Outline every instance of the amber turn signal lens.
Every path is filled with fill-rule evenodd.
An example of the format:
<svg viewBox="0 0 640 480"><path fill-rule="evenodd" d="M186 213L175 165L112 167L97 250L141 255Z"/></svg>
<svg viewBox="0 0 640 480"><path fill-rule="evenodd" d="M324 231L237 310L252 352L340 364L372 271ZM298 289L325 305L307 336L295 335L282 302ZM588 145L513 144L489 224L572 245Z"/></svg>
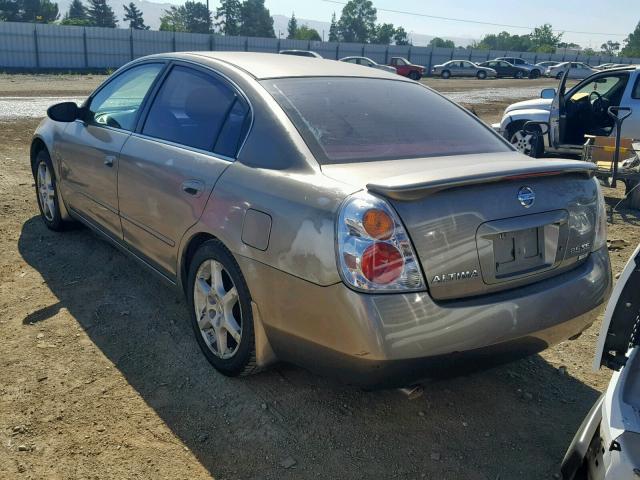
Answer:
<svg viewBox="0 0 640 480"><path fill-rule="evenodd" d="M383 240L390 238L392 236L394 229L394 223L391 217L385 212L379 209L368 209L363 216L362 223L365 231L373 238Z"/></svg>

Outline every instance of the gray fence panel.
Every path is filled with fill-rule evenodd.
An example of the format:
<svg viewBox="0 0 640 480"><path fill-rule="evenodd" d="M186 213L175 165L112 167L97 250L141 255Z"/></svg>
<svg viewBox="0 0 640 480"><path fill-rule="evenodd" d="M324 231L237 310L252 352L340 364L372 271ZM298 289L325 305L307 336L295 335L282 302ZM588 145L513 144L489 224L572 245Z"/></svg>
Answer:
<svg viewBox="0 0 640 480"><path fill-rule="evenodd" d="M560 53L555 53L557 54L552 54L550 59L553 61L562 62L564 61L564 54Z"/></svg>
<svg viewBox="0 0 640 480"><path fill-rule="evenodd" d="M4 67L23 68L38 68L38 61L36 57L36 41L34 33L35 29L34 24L18 23L0 22L0 66Z"/></svg>
<svg viewBox="0 0 640 480"><path fill-rule="evenodd" d="M309 47L309 41L305 40L283 39L280 42L280 49L283 50L287 49L300 50L307 50Z"/></svg>
<svg viewBox="0 0 640 480"><path fill-rule="evenodd" d="M337 59L337 48L339 44L336 42L324 42L313 41L311 44L311 50L319 54L324 58L331 59Z"/></svg>
<svg viewBox="0 0 640 480"><path fill-rule="evenodd" d="M340 43L339 54L339 58L343 58L349 56L362 56L363 44L351 43Z"/></svg>
<svg viewBox="0 0 640 480"><path fill-rule="evenodd" d="M507 51L504 56L508 57L512 57L521 58L523 53L524 52Z"/></svg>
<svg viewBox="0 0 640 480"><path fill-rule="evenodd" d="M219 36L215 36L215 49L221 51L244 51L246 47L247 37L239 37Z"/></svg>
<svg viewBox="0 0 640 480"><path fill-rule="evenodd" d="M174 40L174 32L162 31L152 31L130 30L133 50L133 58L137 58L142 56L159 53L164 53L174 51L175 47ZM177 39L179 34L175 33ZM181 34L184 35L192 35L190 34Z"/></svg>
<svg viewBox="0 0 640 480"><path fill-rule="evenodd" d="M65 69L63 68L78 69L85 68L84 41L84 29L70 26L61 26L45 24L40 24L36 26L38 41L38 50L40 67L44 68Z"/></svg>
<svg viewBox="0 0 640 480"><path fill-rule="evenodd" d="M176 32L175 37L175 51L207 51L212 49L212 36L207 34L192 34L180 32Z"/></svg>
<svg viewBox="0 0 640 480"><path fill-rule="evenodd" d="M636 58L631 58L630 60L632 64L640 64L640 57Z"/></svg>
<svg viewBox="0 0 640 480"><path fill-rule="evenodd" d="M475 49L477 50L472 50L471 55L471 61L475 63L481 63L488 60L492 59L491 57L490 59L489 51L485 50L481 50Z"/></svg>
<svg viewBox="0 0 640 480"><path fill-rule="evenodd" d="M535 64L536 63L541 60L538 60L538 54L534 52L523 52L521 58L522 58L529 63Z"/></svg>
<svg viewBox="0 0 640 480"><path fill-rule="evenodd" d="M396 56L399 57L407 58L410 47L406 46L390 45L388 48L389 54L389 58Z"/></svg>
<svg viewBox="0 0 640 480"><path fill-rule="evenodd" d="M432 48L428 47L411 47L407 54L409 60L413 63L418 65L425 66L425 68L430 68L429 63L432 58Z"/></svg>
<svg viewBox="0 0 640 480"><path fill-rule="evenodd" d="M387 64L386 52L387 54L387 46L381 45L376 45L368 44L364 46L364 56L369 58L380 64Z"/></svg>
<svg viewBox="0 0 640 480"><path fill-rule="evenodd" d="M86 28L87 62L89 68L118 68L131 60L131 40L129 30L96 27Z"/></svg>
<svg viewBox="0 0 640 480"><path fill-rule="evenodd" d="M455 50L443 48L433 48L432 53L432 66L442 64L452 59L452 54Z"/></svg>
<svg viewBox="0 0 640 480"><path fill-rule="evenodd" d="M493 59L506 56L506 52L501 50L491 50L490 49L489 54L490 59Z"/></svg>
<svg viewBox="0 0 640 480"><path fill-rule="evenodd" d="M456 48L453 54L456 59L466 60L470 60L472 55L472 49Z"/></svg>
<svg viewBox="0 0 640 480"><path fill-rule="evenodd" d="M247 50L252 52L273 53L277 52L278 46L278 40L274 38L269 38L247 37Z"/></svg>

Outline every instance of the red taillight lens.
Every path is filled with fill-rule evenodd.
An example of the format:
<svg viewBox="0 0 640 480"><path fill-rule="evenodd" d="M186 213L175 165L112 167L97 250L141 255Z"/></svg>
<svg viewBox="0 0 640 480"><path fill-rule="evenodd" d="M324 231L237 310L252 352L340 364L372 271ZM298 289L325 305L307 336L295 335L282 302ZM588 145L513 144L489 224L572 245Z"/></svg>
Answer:
<svg viewBox="0 0 640 480"><path fill-rule="evenodd" d="M399 250L394 246L388 243L377 242L367 247L362 256L361 263L361 270L363 275L370 281L379 284L388 284L398 279L402 273L404 265L404 260Z"/></svg>

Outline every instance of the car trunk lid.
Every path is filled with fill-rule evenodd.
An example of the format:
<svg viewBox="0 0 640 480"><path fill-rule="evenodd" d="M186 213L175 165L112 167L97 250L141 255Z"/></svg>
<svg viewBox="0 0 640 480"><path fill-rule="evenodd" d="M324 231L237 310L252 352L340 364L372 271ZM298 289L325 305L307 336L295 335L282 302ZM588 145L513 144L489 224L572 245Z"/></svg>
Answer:
<svg viewBox="0 0 640 480"><path fill-rule="evenodd" d="M386 197L399 214L410 235L433 298L443 300L485 294L523 285L560 273L584 261L591 249L597 212L597 187L591 179L593 166L584 162L566 160L538 160L508 152L502 153L322 166L323 172L329 176L366 188L371 192Z"/></svg>

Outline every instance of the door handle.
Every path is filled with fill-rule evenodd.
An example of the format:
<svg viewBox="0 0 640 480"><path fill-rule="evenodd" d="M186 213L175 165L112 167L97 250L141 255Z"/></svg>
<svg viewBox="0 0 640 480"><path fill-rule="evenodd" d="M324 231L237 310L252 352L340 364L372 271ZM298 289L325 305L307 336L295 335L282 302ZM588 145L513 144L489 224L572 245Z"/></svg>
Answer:
<svg viewBox="0 0 640 480"><path fill-rule="evenodd" d="M197 180L188 180L182 183L182 190L186 193L192 196L197 197L201 195L204 188L204 182Z"/></svg>
<svg viewBox="0 0 640 480"><path fill-rule="evenodd" d="M114 162L115 160L115 156L113 155L106 155L104 158L104 165L108 167L113 167Z"/></svg>

